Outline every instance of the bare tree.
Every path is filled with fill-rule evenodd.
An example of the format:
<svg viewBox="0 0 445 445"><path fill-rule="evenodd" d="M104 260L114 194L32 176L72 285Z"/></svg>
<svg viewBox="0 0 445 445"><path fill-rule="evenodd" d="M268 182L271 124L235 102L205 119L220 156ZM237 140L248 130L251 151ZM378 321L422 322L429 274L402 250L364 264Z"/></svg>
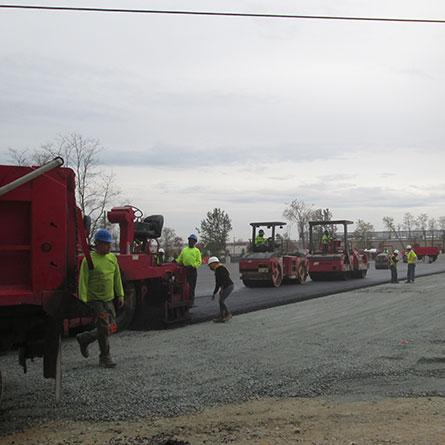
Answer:
<svg viewBox="0 0 445 445"><path fill-rule="evenodd" d="M445 248L445 216L441 216L443 217L439 217L438 220L439 227L442 232L442 252L444 252Z"/></svg>
<svg viewBox="0 0 445 445"><path fill-rule="evenodd" d="M174 229L168 227L164 227L162 231L162 236L160 242L165 251L168 252L170 256L173 252L180 251L183 243L183 239L177 235Z"/></svg>
<svg viewBox="0 0 445 445"><path fill-rule="evenodd" d="M358 248L363 249L367 248L370 239L375 236L375 230L373 225L364 221L359 219L356 224L356 228L354 232L354 237Z"/></svg>
<svg viewBox="0 0 445 445"><path fill-rule="evenodd" d="M19 166L24 166L29 165L29 154L28 150L19 151L15 149L11 148L8 149L10 158L14 164L18 165Z"/></svg>
<svg viewBox="0 0 445 445"><path fill-rule="evenodd" d="M425 243L426 246L426 236L427 232L428 216L427 214L421 214L416 218L415 222L416 226L417 229L422 231Z"/></svg>
<svg viewBox="0 0 445 445"><path fill-rule="evenodd" d="M31 153L27 150L20 152L13 149L9 150L11 158L19 165L40 165L58 156L64 158L64 165L73 169L76 175L76 195L77 203L83 214L91 217L91 233L95 232L99 227L104 226L102 219L106 209L119 198L120 192L115 183L115 177L113 173L106 174L99 169L99 155L104 149L96 139L86 138L74 133L66 136L60 136L54 141L42 145Z"/></svg>
<svg viewBox="0 0 445 445"><path fill-rule="evenodd" d="M313 235L315 239L321 239L324 231L327 230L330 236L335 237L337 230L337 226L335 225L328 224L325 226L321 226L323 225L313 227ZM329 208L325 209L317 209L312 212L311 219L313 221L324 221L328 222L332 220L333 215Z"/></svg>
<svg viewBox="0 0 445 445"><path fill-rule="evenodd" d="M428 227L431 233L431 244L434 248L434 238L435 232L437 229L437 222L435 218L431 218L428 223Z"/></svg>
<svg viewBox="0 0 445 445"><path fill-rule="evenodd" d="M295 199L291 203L287 203L287 208L283 212L283 217L291 222L295 222L297 226L299 232L299 236L302 241L302 245L304 250L306 248L306 244L308 229L308 224L312 217L313 211L312 205L307 204L303 200L299 200Z"/></svg>
<svg viewBox="0 0 445 445"><path fill-rule="evenodd" d="M399 231L396 226L393 217L392 217L387 216L383 217L383 222L387 230L392 234L393 232L401 246L403 246L404 245L402 240L401 240Z"/></svg>
<svg viewBox="0 0 445 445"><path fill-rule="evenodd" d="M408 231L408 242L411 242L412 235L411 231L415 224L415 218L410 212L406 212L404 215L403 224L404 228Z"/></svg>

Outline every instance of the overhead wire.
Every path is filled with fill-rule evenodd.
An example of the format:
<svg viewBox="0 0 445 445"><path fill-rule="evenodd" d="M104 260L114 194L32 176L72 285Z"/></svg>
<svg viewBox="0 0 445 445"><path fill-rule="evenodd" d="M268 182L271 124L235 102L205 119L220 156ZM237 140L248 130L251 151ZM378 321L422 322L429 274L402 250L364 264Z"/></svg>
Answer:
<svg viewBox="0 0 445 445"><path fill-rule="evenodd" d="M81 7L59 6L27 5L20 5L0 4L0 9L18 9L31 10L54 11L66 11L106 13L123 13L146 14L181 15L208 16L235 17L265 18L278 19L334 20L341 21L362 21L385 22L420 23L425 23L444 24L445 20L437 19L420 19L398 18L370 17L336 16L304 15L282 14L253 13L233 12L190 11L180 10L162 10L140 9L110 8Z"/></svg>

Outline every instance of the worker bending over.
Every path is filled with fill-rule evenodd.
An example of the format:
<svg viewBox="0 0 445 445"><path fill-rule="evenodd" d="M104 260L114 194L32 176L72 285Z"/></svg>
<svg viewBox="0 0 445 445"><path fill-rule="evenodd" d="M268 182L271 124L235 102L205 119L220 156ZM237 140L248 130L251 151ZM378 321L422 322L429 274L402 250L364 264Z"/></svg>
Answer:
<svg viewBox="0 0 445 445"><path fill-rule="evenodd" d="M231 319L232 316L224 302L234 289L234 284L230 277L230 273L226 267L221 264L219 260L216 256L209 257L208 264L209 268L215 273L215 288L212 296L212 300L214 300L219 290L220 297L219 300L220 311L220 315L212 321L216 322L225 322Z"/></svg>

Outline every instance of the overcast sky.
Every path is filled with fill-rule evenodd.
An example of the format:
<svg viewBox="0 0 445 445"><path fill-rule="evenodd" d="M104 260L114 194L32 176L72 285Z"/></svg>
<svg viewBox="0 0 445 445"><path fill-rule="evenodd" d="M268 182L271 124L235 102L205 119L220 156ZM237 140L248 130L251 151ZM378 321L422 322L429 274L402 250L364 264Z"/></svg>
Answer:
<svg viewBox="0 0 445 445"><path fill-rule="evenodd" d="M71 132L99 140L106 149L103 155L104 168L113 170L125 198L148 214L164 214L166 226L186 238L215 206L227 212L234 223L230 237L249 239L251 221L281 220L286 203L298 198L317 208L330 208L336 219L364 220L383 230L382 217L392 216L401 224L405 212L445 217L445 118L445 24L310 20L41 11L0 9L0 163L8 162L8 148L31 149ZM445 19L444 0L268 0L161 0L9 1L0 3L286 14L438 19Z"/></svg>

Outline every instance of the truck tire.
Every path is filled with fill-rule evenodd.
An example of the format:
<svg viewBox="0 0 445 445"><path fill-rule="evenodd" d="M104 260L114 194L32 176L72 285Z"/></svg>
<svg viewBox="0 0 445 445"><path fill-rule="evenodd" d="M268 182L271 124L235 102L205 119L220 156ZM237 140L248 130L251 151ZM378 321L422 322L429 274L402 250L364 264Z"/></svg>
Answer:
<svg viewBox="0 0 445 445"><path fill-rule="evenodd" d="M304 284L306 281L308 275L307 264L308 263L300 262L299 266L298 264L297 275L297 280L299 284Z"/></svg>
<svg viewBox="0 0 445 445"><path fill-rule="evenodd" d="M244 286L249 288L254 287L253 285L254 283L250 280L248 280L244 279L243 281L242 279Z"/></svg>
<svg viewBox="0 0 445 445"><path fill-rule="evenodd" d="M283 269L281 263L277 262L273 263L272 264L272 284L274 287L278 287L281 285L283 277Z"/></svg>
<svg viewBox="0 0 445 445"><path fill-rule="evenodd" d="M123 282L124 290L124 306L122 309L118 309L116 315L116 320L118 331L126 330L130 325L133 319L134 314L136 305L136 293L135 286L133 282Z"/></svg>

